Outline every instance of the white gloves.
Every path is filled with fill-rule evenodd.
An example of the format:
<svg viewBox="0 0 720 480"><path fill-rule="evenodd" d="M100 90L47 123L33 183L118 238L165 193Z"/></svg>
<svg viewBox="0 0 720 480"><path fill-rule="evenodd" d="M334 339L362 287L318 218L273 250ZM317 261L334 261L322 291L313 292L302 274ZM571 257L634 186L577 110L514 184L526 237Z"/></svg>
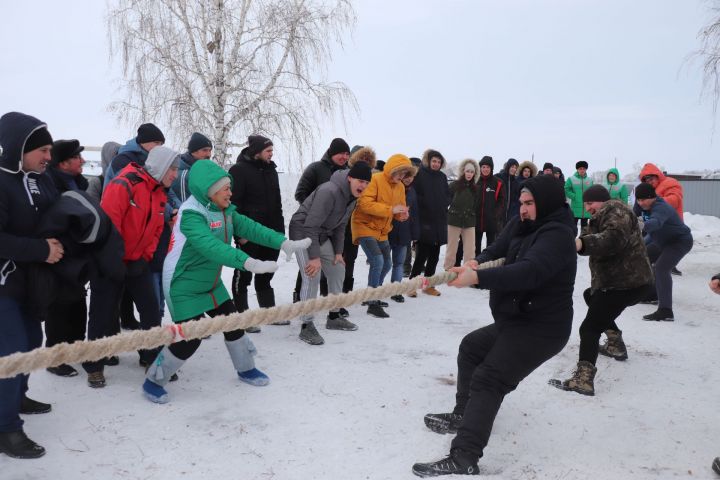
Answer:
<svg viewBox="0 0 720 480"><path fill-rule="evenodd" d="M311 244L311 238L303 238L305 239L295 241L291 240L286 240L282 243L280 248L286 255L288 261L290 261L293 253L303 250L307 249Z"/></svg>
<svg viewBox="0 0 720 480"><path fill-rule="evenodd" d="M244 269L252 273L259 274L270 273L274 273L278 268L278 264L274 261L262 261L252 258L248 258L244 263Z"/></svg>

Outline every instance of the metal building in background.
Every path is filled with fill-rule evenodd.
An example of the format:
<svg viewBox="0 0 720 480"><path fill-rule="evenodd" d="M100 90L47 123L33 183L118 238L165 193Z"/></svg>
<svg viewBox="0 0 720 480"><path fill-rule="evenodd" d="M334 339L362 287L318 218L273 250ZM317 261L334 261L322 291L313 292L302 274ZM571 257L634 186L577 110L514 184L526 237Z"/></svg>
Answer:
<svg viewBox="0 0 720 480"><path fill-rule="evenodd" d="M668 175L678 180L682 186L684 191L683 206L684 211L695 214L710 215L720 217L720 179L703 179L699 177L687 175L676 175Z"/></svg>

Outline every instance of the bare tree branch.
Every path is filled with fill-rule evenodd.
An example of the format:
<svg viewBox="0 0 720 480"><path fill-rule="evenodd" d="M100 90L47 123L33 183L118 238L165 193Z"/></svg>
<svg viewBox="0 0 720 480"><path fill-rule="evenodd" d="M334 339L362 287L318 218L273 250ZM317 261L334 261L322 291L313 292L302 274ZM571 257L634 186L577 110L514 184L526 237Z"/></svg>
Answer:
<svg viewBox="0 0 720 480"><path fill-rule="evenodd" d="M186 138L194 131L201 131L213 139L216 161L224 165L229 162L230 149L242 144L248 134L261 133L280 140L300 154L311 144L318 133L318 125L323 117L337 115L345 121L346 115L359 112L355 97L345 84L324 80L334 44L342 45L344 35L354 27L356 19L350 0L115 0L107 16L111 59L118 55L122 65L125 98L109 105L120 120L136 123L154 121L178 138Z"/></svg>

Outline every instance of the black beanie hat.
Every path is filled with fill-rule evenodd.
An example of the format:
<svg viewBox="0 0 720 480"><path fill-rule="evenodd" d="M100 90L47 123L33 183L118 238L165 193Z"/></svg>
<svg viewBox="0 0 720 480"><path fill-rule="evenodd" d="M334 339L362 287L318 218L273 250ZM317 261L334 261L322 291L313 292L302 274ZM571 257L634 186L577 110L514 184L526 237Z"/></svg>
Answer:
<svg viewBox="0 0 720 480"><path fill-rule="evenodd" d="M80 145L79 141L75 139L71 140L58 140L53 143L52 152L51 164L56 165L77 155L83 151L84 147Z"/></svg>
<svg viewBox="0 0 720 480"><path fill-rule="evenodd" d="M34 131L26 140L25 145L23 149L23 153L29 152L41 147L52 144L53 140L50 134L46 128L41 128Z"/></svg>
<svg viewBox="0 0 720 480"><path fill-rule="evenodd" d="M250 135L248 138L248 143L247 152L251 159L252 158L270 146L273 146L273 142L269 138L259 135Z"/></svg>
<svg viewBox="0 0 720 480"><path fill-rule="evenodd" d="M522 186L523 189L528 189L533 195L536 207L536 220L541 219L566 204L565 192L563 183L551 175L539 175L530 178L525 181Z"/></svg>
<svg viewBox="0 0 720 480"><path fill-rule="evenodd" d="M340 138L336 138L332 140L332 141L327 151L329 156L331 157L339 153L350 153L350 148L348 144L344 139Z"/></svg>
<svg viewBox="0 0 720 480"><path fill-rule="evenodd" d="M372 170L370 166L365 162L357 162L349 169L348 176L359 180L370 181L372 177Z"/></svg>
<svg viewBox="0 0 720 480"><path fill-rule="evenodd" d="M610 195L607 189L603 186L599 184L590 186L583 194L582 197L583 202L604 202L610 200Z"/></svg>
<svg viewBox="0 0 720 480"><path fill-rule="evenodd" d="M136 140L138 144L159 141L163 143L165 142L165 138L162 132L158 127L151 123L147 123L140 125L137 131L137 135Z"/></svg>
<svg viewBox="0 0 720 480"><path fill-rule="evenodd" d="M494 165L493 158L490 156L483 156L479 163L479 166L487 165L491 167L491 169L494 169Z"/></svg>
<svg viewBox="0 0 720 480"><path fill-rule="evenodd" d="M519 162L515 159L513 158L509 158L505 164L505 168L509 170L510 167L515 166L519 166Z"/></svg>
<svg viewBox="0 0 720 480"><path fill-rule="evenodd" d="M212 144L210 140L204 135L198 132L194 132L191 136L188 145L188 152L192 153L196 151L207 147L212 148Z"/></svg>
<svg viewBox="0 0 720 480"><path fill-rule="evenodd" d="M385 161L381 160L377 160L375 169L382 172L386 163Z"/></svg>
<svg viewBox="0 0 720 480"><path fill-rule="evenodd" d="M551 171L554 167L552 163L548 162L544 163L542 171L544 172L547 169L551 169Z"/></svg>
<svg viewBox="0 0 720 480"><path fill-rule="evenodd" d="M583 168L588 169L588 163L585 161L578 161L575 166L576 170L579 168Z"/></svg>
<svg viewBox="0 0 720 480"><path fill-rule="evenodd" d="M641 183L635 187L635 195L636 199L647 199L656 198L657 196L656 192L652 185L648 183Z"/></svg>

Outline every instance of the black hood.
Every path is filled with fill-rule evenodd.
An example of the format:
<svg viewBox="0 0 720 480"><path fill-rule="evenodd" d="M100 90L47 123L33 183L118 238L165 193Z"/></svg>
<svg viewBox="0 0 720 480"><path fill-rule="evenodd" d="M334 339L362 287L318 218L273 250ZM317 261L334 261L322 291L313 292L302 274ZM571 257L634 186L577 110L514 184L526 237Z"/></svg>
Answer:
<svg viewBox="0 0 720 480"><path fill-rule="evenodd" d="M17 112L10 112L0 117L0 168L11 173L17 173L21 171L23 152L28 137L34 132L42 128L47 128L46 124L32 116Z"/></svg>
<svg viewBox="0 0 720 480"><path fill-rule="evenodd" d="M523 183L522 188L528 189L533 195L536 207L536 222L541 220L555 211L566 205L566 200L564 186L562 182L551 175L539 175L528 179Z"/></svg>

